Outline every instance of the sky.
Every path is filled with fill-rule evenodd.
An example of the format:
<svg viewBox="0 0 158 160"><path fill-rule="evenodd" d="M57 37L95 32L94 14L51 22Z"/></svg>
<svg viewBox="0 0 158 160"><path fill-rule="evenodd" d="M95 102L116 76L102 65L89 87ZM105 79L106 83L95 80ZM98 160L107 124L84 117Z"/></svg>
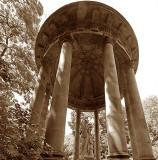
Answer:
<svg viewBox="0 0 158 160"><path fill-rule="evenodd" d="M97 1L105 4L110 6L116 10L123 15L130 24L132 27L136 35L138 41L139 49L139 62L138 69L136 74L136 78L140 96L142 100L149 96L154 95L158 96L158 0L97 0ZM41 2L44 8L44 14L42 19L42 23L45 21L48 16L58 9L64 5L76 1L70 0L41 0Z"/></svg>

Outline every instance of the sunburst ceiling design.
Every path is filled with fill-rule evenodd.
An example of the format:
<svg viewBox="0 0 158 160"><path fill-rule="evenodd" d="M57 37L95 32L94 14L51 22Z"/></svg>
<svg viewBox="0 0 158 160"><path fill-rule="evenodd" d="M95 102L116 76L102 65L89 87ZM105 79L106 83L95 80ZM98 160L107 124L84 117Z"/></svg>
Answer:
<svg viewBox="0 0 158 160"><path fill-rule="evenodd" d="M104 43L104 37L109 36L113 38L114 42L114 48L115 58L121 94L123 89L123 85L121 77L121 72L120 68L121 64L128 60L134 61L134 68L136 72L138 64L138 46L136 38L134 33L131 27L124 17L117 12L117 11L110 7L101 3L88 1L82 1L69 4L61 8L51 15L42 26L37 38L36 45L35 53L36 57L36 61L38 68L42 65L43 60L47 61L47 65L51 66L51 76L52 84L54 84L56 70L60 53L61 45L60 39L66 35L71 35L73 40L73 51L72 55L71 76L70 80L69 103L69 107L74 108L79 108L85 111L91 111L103 108L105 104L104 95L103 57Z"/></svg>

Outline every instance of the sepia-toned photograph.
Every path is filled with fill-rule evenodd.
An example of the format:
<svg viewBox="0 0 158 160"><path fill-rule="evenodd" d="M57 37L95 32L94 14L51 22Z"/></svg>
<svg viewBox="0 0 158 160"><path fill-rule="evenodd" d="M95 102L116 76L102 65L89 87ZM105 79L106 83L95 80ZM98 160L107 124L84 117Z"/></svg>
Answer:
<svg viewBox="0 0 158 160"><path fill-rule="evenodd" d="M0 160L158 160L158 0L134 0L130 1L124 0L99 0L95 1L61 0L0 0Z"/></svg>

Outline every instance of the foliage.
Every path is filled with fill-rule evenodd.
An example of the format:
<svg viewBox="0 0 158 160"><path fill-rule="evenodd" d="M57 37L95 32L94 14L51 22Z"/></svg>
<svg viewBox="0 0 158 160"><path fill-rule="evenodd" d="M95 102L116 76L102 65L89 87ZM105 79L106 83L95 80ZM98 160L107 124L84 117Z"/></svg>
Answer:
<svg viewBox="0 0 158 160"><path fill-rule="evenodd" d="M152 144L153 150L155 157L157 157L158 159L158 97L156 96L151 96L147 98L143 101L143 105L145 114L146 121L148 126L149 134L150 132L150 137Z"/></svg>
<svg viewBox="0 0 158 160"><path fill-rule="evenodd" d="M30 159L34 160L40 158L41 149L40 151L41 145L38 140L39 138L40 137L36 137L36 141L34 142L32 141L31 143L25 142L26 127L32 127L29 125L30 111L29 109L23 109L19 104L15 104L15 106L10 107L6 106L0 107L0 142L1 140L0 147L0 159L9 160L7 159L18 160L26 160Z"/></svg>
<svg viewBox="0 0 158 160"><path fill-rule="evenodd" d="M100 111L99 116L99 125L100 131L99 129L100 133L99 132L100 136L100 141L101 153L101 157L104 158L105 158L105 153L107 153L107 144L106 135L107 137L106 131L107 133L106 128L106 126L105 111ZM92 112L82 112L81 115L81 125L79 126L85 125L83 124L85 119L89 120L88 121L88 125L91 125L93 129L91 133L92 133L93 141L94 139L94 133L95 135L94 128L94 113ZM69 125L72 130L72 135L75 136L75 129L76 117L76 113L77 112L73 111L71 113L71 121L68 122ZM82 134L81 128L83 127L80 127L80 134ZM94 153L95 155L95 150ZM94 146L93 148L95 148Z"/></svg>
<svg viewBox="0 0 158 160"><path fill-rule="evenodd" d="M158 121L158 97L154 96L149 96L151 97L146 98L143 102L144 111L147 124L148 125L149 133L151 140L154 154L157 159L158 157L158 125L157 127ZM105 159L107 154L108 154L107 140L106 119L106 115L105 111L100 111L99 114L99 125L100 131L99 129L100 138L101 154L101 158L104 159ZM129 134L128 129L127 116L126 114L125 107L122 107L122 111L125 124L125 129L127 138L129 153L132 154L132 153ZM69 125L72 130L73 136L75 135L75 127L76 115L75 111L72 111L71 114L71 120L69 123ZM92 123L94 129L94 125L93 114L91 113L82 113L82 119L86 119L89 118L89 119ZM81 126L83 122L84 121L81 121Z"/></svg>
<svg viewBox="0 0 158 160"><path fill-rule="evenodd" d="M106 114L104 110L102 111L100 111L99 116L99 129L100 141L101 155L102 159L105 159L107 154L108 154L108 150L107 139L107 135L106 120Z"/></svg>
<svg viewBox="0 0 158 160"><path fill-rule="evenodd" d="M72 159L73 155L74 143L73 145L74 140L74 136L71 134L67 135L66 135L64 143L64 147L65 159L66 160Z"/></svg>
<svg viewBox="0 0 158 160"><path fill-rule="evenodd" d="M26 103L30 103L31 92L34 88L36 80L36 75L37 71L34 59L33 53L34 45L39 26L40 18L43 13L43 9L41 3L36 0L1 0L0 3L0 101L1 105L13 105L17 99L13 96L15 92L24 97Z"/></svg>
<svg viewBox="0 0 158 160"><path fill-rule="evenodd" d="M30 110L26 108L26 105L30 103L30 99L32 96L32 91L35 85L37 72L36 66L34 60L33 52L36 36L38 32L40 19L43 13L43 8L41 4L38 0L0 0L0 124L0 141L1 139L0 148L0 159L12 159L23 160L30 159L34 160L40 158L41 148L40 138L38 134L35 134L36 138L31 142L26 142L24 137L26 136L26 128L30 128L33 133L38 126L32 127L29 123L30 116L31 114ZM24 98L24 102L20 103L16 97L15 94L18 94Z"/></svg>
<svg viewBox="0 0 158 160"><path fill-rule="evenodd" d="M76 117L76 112L73 110L71 113L71 121L68 122L68 124L70 127L72 131L72 134L75 135L75 131ZM82 112L81 115L81 126L83 121L83 120L88 119L86 120L91 121L95 118L93 118L93 113L91 112Z"/></svg>

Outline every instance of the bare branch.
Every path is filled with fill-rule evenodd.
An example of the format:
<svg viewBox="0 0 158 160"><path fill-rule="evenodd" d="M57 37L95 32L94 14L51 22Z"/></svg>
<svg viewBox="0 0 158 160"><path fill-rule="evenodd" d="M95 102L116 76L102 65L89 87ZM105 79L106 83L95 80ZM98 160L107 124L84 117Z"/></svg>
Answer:
<svg viewBox="0 0 158 160"><path fill-rule="evenodd" d="M9 37L7 37L6 40L6 46L3 50L0 56L1 57L3 57L5 53L6 52L8 47L8 43Z"/></svg>

